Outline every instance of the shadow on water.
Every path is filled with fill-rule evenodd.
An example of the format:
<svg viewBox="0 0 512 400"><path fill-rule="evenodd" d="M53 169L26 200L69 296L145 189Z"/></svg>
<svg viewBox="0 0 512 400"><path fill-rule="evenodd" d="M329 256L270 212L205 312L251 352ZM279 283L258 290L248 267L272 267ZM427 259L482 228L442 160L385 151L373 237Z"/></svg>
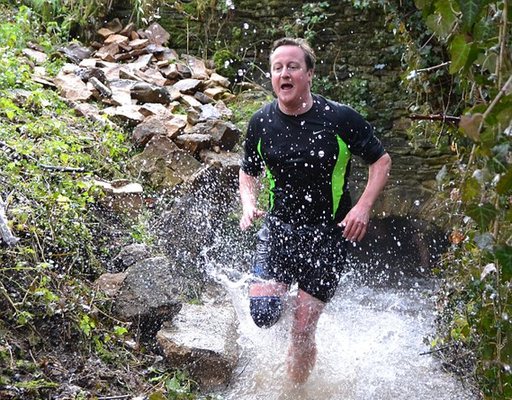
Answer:
<svg viewBox="0 0 512 400"><path fill-rule="evenodd" d="M416 280L428 280L433 278L433 270L440 256L447 248L448 242L445 232L432 224L418 219L407 217L387 217L379 219L374 219L370 223L367 235L361 243L355 244L349 248L349 265L361 284L372 286L398 287Z"/></svg>

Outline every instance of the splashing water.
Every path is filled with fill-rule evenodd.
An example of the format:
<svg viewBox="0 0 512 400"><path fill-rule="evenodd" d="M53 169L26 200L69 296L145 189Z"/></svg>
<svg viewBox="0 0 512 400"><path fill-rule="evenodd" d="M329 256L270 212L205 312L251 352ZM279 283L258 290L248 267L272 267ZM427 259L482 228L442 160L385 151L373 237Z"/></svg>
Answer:
<svg viewBox="0 0 512 400"><path fill-rule="evenodd" d="M285 299L285 308L280 321L270 329L260 329L253 322L249 313L248 285L251 278L248 272L254 241L239 231L237 221L232 221L225 227L217 221L226 221L230 206L214 218L210 216L211 212L204 204L213 205L211 201L200 201L197 196L191 196L193 207L184 201L183 212L179 209L175 216L164 225L164 239L174 232L173 249L185 247L207 276L225 288L238 316L238 337L233 339L239 343L240 357L229 386L215 393L225 400L474 400L479 397L458 378L443 370L441 362L430 353L425 338L434 333L436 280L429 273L435 255L443 251L442 239L421 221L391 219L372 222L373 229L367 235L365 248L351 249L351 258L354 262L342 278L336 294L326 307L319 320L316 338L318 353L316 364L307 382L297 387L288 380L286 372L286 358L290 337L293 304L297 291L295 286ZM197 218L190 222L191 210L197 210ZM196 248L201 249L199 254L194 253Z"/></svg>
<svg viewBox="0 0 512 400"><path fill-rule="evenodd" d="M306 383L298 386L291 383L286 376L286 355L289 342L289 328L291 324L291 311L297 288L291 291L285 301L285 311L280 321L270 329L259 329L251 320L246 289L247 276L235 282L224 280L234 304L239 318L239 344L242 350L240 360L229 387L220 393L223 399L234 400L310 400L314 399L333 400L411 400L473 400L478 398L456 378L443 370L439 361L429 354L424 338L433 332L433 305L431 299L433 284L428 281L403 284L400 289L365 286L351 281L352 273L348 273L343 279L336 295L327 306L319 321L316 337L318 352L317 363Z"/></svg>
<svg viewBox="0 0 512 400"><path fill-rule="evenodd" d="M285 299L285 309L281 320L272 328L260 329L253 323L249 313L249 303L247 292L250 276L236 268L210 264L209 275L225 287L231 298L239 319L239 334L238 341L241 351L240 359L229 386L217 394L227 400L394 400L477 400L477 396L456 377L442 369L441 362L430 353L425 338L434 332L434 302L435 281L429 278L401 276L400 282L387 282L383 274L376 282L374 277L362 276L355 268L348 271L342 279L335 297L328 304L320 318L316 335L318 353L317 362L307 382L299 387L288 380L286 372L286 355L290 339L289 335L293 302L298 288L293 288Z"/></svg>

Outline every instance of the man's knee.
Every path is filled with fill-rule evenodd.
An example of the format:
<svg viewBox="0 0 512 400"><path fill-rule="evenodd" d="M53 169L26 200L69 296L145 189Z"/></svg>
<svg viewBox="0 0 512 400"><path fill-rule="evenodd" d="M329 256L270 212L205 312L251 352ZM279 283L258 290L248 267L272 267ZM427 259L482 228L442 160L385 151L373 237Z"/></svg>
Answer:
<svg viewBox="0 0 512 400"><path fill-rule="evenodd" d="M261 328L267 328L272 326L279 320L282 310L282 302L280 297L276 296L255 296L250 298L250 313L256 325Z"/></svg>

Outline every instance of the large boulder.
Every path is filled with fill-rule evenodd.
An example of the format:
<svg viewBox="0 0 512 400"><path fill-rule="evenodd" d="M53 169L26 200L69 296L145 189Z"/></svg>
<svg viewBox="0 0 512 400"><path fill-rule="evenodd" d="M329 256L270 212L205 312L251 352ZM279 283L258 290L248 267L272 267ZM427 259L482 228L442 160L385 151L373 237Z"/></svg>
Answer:
<svg viewBox="0 0 512 400"><path fill-rule="evenodd" d="M182 307L182 302L197 293L197 284L183 274L179 266L172 264L166 257L151 257L139 261L126 269L124 279L115 301L114 312L118 319L136 324L142 341L151 342L163 321L171 321Z"/></svg>
<svg viewBox="0 0 512 400"><path fill-rule="evenodd" d="M236 314L232 306L226 305L200 305L184 304L179 313L170 324L166 323L156 336L157 342L166 359L173 368L178 368L187 370L195 381L204 389L213 389L220 386L225 386L229 381L238 360L238 349L236 343L237 334L236 330L237 324Z"/></svg>

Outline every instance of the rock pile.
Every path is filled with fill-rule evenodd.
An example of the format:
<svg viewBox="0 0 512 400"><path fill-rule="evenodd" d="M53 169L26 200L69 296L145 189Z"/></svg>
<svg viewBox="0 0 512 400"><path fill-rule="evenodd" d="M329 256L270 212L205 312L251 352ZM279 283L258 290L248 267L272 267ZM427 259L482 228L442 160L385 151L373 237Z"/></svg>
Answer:
<svg viewBox="0 0 512 400"><path fill-rule="evenodd" d="M69 59L52 81L45 77L38 78L41 83L54 86L83 116L105 123L125 124L129 127L132 144L141 151L134 156L128 166L133 175L141 178L140 184L124 180L109 182L97 177L94 182L107 193L106 201L112 210L132 213L141 207L144 185L151 185L154 189L166 190L193 180L194 187L204 185L213 176L219 179L228 177L232 182L238 170L239 156L234 150L240 139L240 131L229 121L233 113L225 104L233 98L228 79L216 73L208 62L189 55L180 55L165 45L170 35L156 22L144 30L137 30L133 24L123 25L116 19L98 31L99 41L86 48L74 43L59 50ZM219 294L211 304L193 305L183 304L186 293L199 293L199 280L188 276L179 262L164 256L153 256L144 249L130 247L122 250L116 260L122 272L104 274L96 282L97 288L114 299L113 312L119 320L131 323L138 342L163 354L172 367L187 369L203 389L227 385L238 359L236 344L236 315L230 303L218 302ZM37 65L37 49L26 53ZM225 188L210 187L209 192L226 192ZM180 208L167 211L172 221L173 214L180 212ZM167 238L175 233L167 231Z"/></svg>
<svg viewBox="0 0 512 400"><path fill-rule="evenodd" d="M128 124L133 128L131 140L136 147L142 150L133 160L129 167L135 176L139 176L155 188L168 189L187 181L208 164L233 172L238 167L238 155L231 151L238 142L241 133L233 123L229 122L233 112L225 104L235 97L229 89L230 83L228 79L216 73L212 64L191 55L180 55L175 51L165 46L170 36L158 23L154 23L145 30L138 29L131 23L123 27L117 18L98 31L98 36L101 40L93 43L89 49L75 43L60 49L70 62L64 65L53 81L62 96L72 103L81 114L94 120Z"/></svg>

